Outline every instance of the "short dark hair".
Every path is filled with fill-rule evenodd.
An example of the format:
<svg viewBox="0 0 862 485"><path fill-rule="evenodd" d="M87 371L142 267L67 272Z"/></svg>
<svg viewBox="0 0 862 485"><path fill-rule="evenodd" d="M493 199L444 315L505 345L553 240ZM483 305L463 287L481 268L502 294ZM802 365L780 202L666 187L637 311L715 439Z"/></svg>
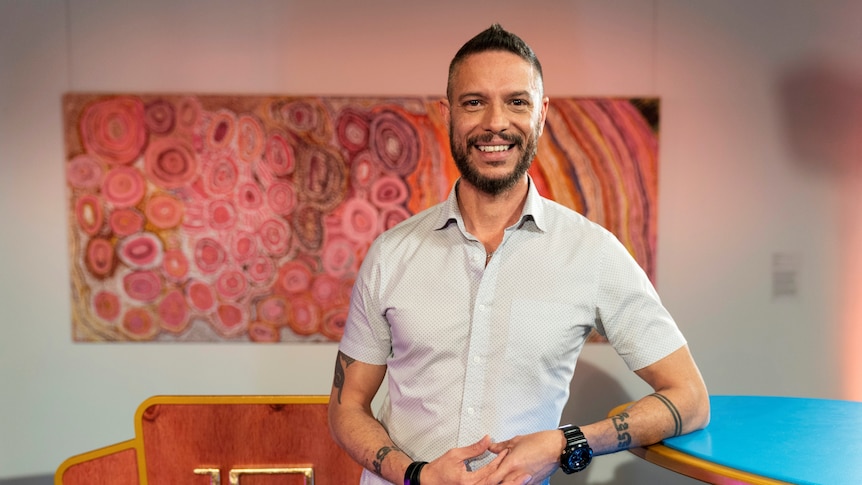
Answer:
<svg viewBox="0 0 862 485"><path fill-rule="evenodd" d="M499 23L495 23L465 43L456 54L450 63L447 84L447 97L451 97L451 86L454 74L458 66L470 55L490 51L502 51L512 53L520 57L532 65L539 75L539 80L543 82L543 76L541 64L531 47L518 36L502 28Z"/></svg>

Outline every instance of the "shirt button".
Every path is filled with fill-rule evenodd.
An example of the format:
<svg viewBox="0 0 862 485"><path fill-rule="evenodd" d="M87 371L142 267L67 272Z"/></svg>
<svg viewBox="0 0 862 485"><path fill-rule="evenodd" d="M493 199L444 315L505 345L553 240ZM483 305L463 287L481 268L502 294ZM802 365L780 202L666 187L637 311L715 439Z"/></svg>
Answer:
<svg viewBox="0 0 862 485"><path fill-rule="evenodd" d="M469 415L473 415L475 413L474 408L470 407L468 409L467 407L467 412Z"/></svg>
<svg viewBox="0 0 862 485"><path fill-rule="evenodd" d="M481 363L482 360L480 356L475 356L473 360L474 360L475 363Z"/></svg>
<svg viewBox="0 0 862 485"><path fill-rule="evenodd" d="M481 311L485 311L486 307L484 304L480 304L479 306L479 310Z"/></svg>

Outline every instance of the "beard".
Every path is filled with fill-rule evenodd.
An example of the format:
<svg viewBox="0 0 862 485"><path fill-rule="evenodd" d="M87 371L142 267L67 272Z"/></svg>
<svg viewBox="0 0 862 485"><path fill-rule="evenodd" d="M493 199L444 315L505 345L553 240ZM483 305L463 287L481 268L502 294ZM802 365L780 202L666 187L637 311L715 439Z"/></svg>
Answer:
<svg viewBox="0 0 862 485"><path fill-rule="evenodd" d="M469 161L469 152L471 147L480 142L488 143L494 139L495 134L491 133L471 137L467 139L465 144L458 144L453 136L451 123L449 129L450 147L453 158L462 178L481 191L489 195L496 196L512 188L519 182L530 167L537 151L537 137L538 130L534 129L525 141L524 137L516 134L500 133L495 135L513 145L513 149L521 149L521 155L516 165L510 173L498 178L487 177L481 174Z"/></svg>

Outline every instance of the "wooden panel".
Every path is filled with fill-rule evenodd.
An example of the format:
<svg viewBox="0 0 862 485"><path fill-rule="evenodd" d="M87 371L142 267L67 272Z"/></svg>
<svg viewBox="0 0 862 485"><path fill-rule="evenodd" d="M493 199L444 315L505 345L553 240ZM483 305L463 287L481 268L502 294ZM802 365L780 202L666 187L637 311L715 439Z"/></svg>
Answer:
<svg viewBox="0 0 862 485"><path fill-rule="evenodd" d="M67 460L59 467L55 477L55 485L139 485L136 451L133 440L73 457Z"/></svg>
<svg viewBox="0 0 862 485"><path fill-rule="evenodd" d="M193 475L196 468L212 468L220 470L221 484L228 485L230 469L305 467L314 468L314 485L342 485L357 482L361 469L332 439L328 430L326 401L302 404L279 402L253 402L231 403L225 398L218 402L187 403L154 401L139 411L148 484L152 485L190 483L206 477ZM285 484L304 483L296 476L280 475L262 476L243 475L241 483Z"/></svg>

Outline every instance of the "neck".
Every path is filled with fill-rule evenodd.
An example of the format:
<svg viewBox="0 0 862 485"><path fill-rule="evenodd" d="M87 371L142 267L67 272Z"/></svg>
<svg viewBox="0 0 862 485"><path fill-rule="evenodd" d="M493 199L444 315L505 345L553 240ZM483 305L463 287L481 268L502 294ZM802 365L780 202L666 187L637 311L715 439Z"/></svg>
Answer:
<svg viewBox="0 0 862 485"><path fill-rule="evenodd" d="M481 241L485 246L487 252L493 252L502 240L504 230L516 222L520 217L525 203L529 185L528 179L526 175L515 186L503 193L491 195L481 191L464 180L460 180L457 189L458 203L467 231Z"/></svg>

